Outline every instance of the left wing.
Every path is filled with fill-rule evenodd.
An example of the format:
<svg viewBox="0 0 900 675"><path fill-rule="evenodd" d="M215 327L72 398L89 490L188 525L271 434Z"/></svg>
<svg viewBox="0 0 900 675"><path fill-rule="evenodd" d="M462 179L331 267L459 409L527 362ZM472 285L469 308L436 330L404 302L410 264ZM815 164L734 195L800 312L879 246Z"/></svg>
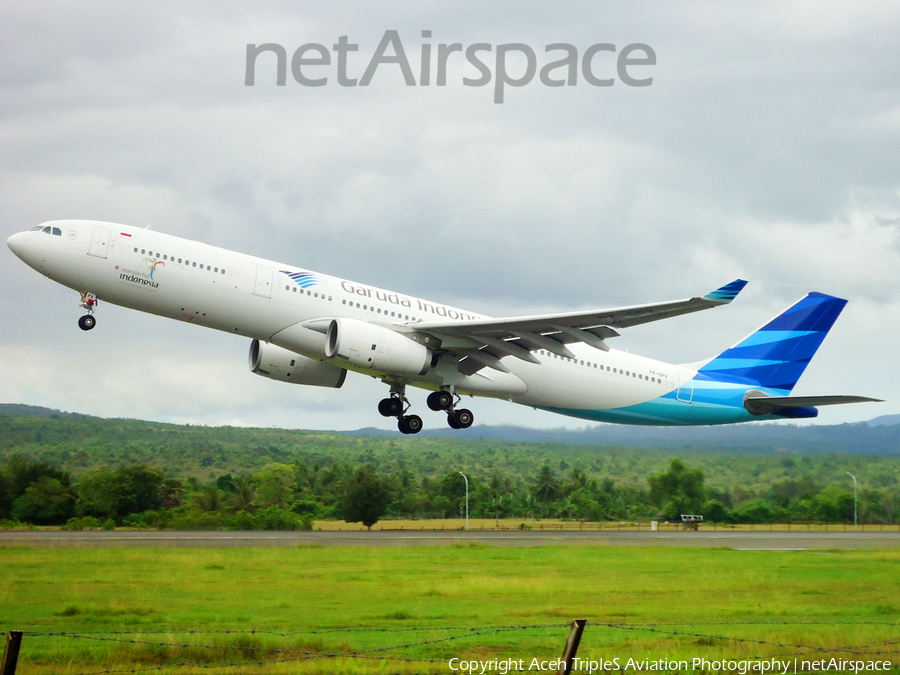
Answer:
<svg viewBox="0 0 900 675"><path fill-rule="evenodd" d="M624 328L706 309L730 303L746 285L746 281L738 279L701 297L655 304L571 313L455 322L423 322L412 325L416 332L424 332L439 338L443 349L457 352L461 359L459 372L469 375L486 366L505 372L509 371L499 360L510 355L534 363L540 363L531 352L541 349L546 350L564 358L575 359L574 355L565 345L580 341L603 351L609 350L605 340L619 335L615 328Z"/></svg>

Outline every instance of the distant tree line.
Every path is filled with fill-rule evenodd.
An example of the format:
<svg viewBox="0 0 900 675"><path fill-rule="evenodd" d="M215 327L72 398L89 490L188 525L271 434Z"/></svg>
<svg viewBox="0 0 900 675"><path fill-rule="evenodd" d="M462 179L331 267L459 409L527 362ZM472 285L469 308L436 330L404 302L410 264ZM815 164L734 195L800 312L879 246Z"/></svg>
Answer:
<svg viewBox="0 0 900 675"><path fill-rule="evenodd" d="M0 524L64 525L71 528L127 526L178 529L309 529L318 519L340 519L370 526L384 518L458 518L465 509L465 481L457 471L438 477L417 475L407 468L381 473L370 464L334 463L326 466L315 462L271 463L254 472L236 476L227 473L205 483L194 477L180 479L168 477L161 469L146 464L89 470L77 478L47 463L12 454L0 470ZM474 518L556 518L590 522L661 519L678 520L681 514L697 514L717 523L853 522L854 493L838 485L818 485L807 478L774 482L765 493L708 488L703 471L674 458L666 470L646 476L646 486L615 482L614 478L594 476L577 467L556 470L546 463L527 481L496 473L483 477L469 473L469 510ZM876 489L864 488L859 491L859 514L863 523L897 523L900 494L895 486Z"/></svg>

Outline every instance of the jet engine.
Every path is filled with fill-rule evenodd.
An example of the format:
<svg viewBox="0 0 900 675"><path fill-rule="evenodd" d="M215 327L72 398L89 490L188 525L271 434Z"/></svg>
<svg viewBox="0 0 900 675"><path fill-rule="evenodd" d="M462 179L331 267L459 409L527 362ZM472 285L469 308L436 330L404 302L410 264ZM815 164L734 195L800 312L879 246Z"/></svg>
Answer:
<svg viewBox="0 0 900 675"><path fill-rule="evenodd" d="M347 371L342 368L306 357L271 344L254 339L251 344L249 356L251 372L274 380L299 384L337 388L343 385Z"/></svg>
<svg viewBox="0 0 900 675"><path fill-rule="evenodd" d="M358 320L346 318L336 318L330 322L326 335L326 357L341 359L357 367L374 370L395 375L417 376L425 373L430 366L432 356L430 350L423 345L393 330Z"/></svg>

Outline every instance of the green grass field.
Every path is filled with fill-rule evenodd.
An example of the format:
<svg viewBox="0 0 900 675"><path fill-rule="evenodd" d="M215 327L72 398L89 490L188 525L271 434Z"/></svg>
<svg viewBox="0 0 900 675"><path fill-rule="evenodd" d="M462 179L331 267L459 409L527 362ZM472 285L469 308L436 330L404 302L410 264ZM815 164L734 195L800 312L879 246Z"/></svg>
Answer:
<svg viewBox="0 0 900 675"><path fill-rule="evenodd" d="M900 551L819 551L781 552L598 546L507 548L469 545L445 547L205 549L157 548L0 548L0 630L26 630L18 673L82 673L160 668L164 673L450 673L449 659L551 659L560 656L572 618L586 618L601 625L588 625L578 655L590 659L662 659L784 657L900 660ZM44 635L62 632L85 636L80 638Z"/></svg>

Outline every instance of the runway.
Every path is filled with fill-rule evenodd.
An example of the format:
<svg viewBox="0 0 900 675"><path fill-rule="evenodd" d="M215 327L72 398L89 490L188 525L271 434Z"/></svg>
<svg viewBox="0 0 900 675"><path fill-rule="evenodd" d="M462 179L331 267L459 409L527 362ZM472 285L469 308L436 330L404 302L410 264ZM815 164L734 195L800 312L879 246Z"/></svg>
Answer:
<svg viewBox="0 0 900 675"><path fill-rule="evenodd" d="M420 531L354 531L350 532L332 531L167 531L145 530L141 531L0 531L0 546L75 547L217 547L392 546L479 545L509 547L560 545L721 547L739 550L758 550L781 551L837 549L847 550L893 548L900 548L900 532L770 532L686 531L682 532L618 531Z"/></svg>

